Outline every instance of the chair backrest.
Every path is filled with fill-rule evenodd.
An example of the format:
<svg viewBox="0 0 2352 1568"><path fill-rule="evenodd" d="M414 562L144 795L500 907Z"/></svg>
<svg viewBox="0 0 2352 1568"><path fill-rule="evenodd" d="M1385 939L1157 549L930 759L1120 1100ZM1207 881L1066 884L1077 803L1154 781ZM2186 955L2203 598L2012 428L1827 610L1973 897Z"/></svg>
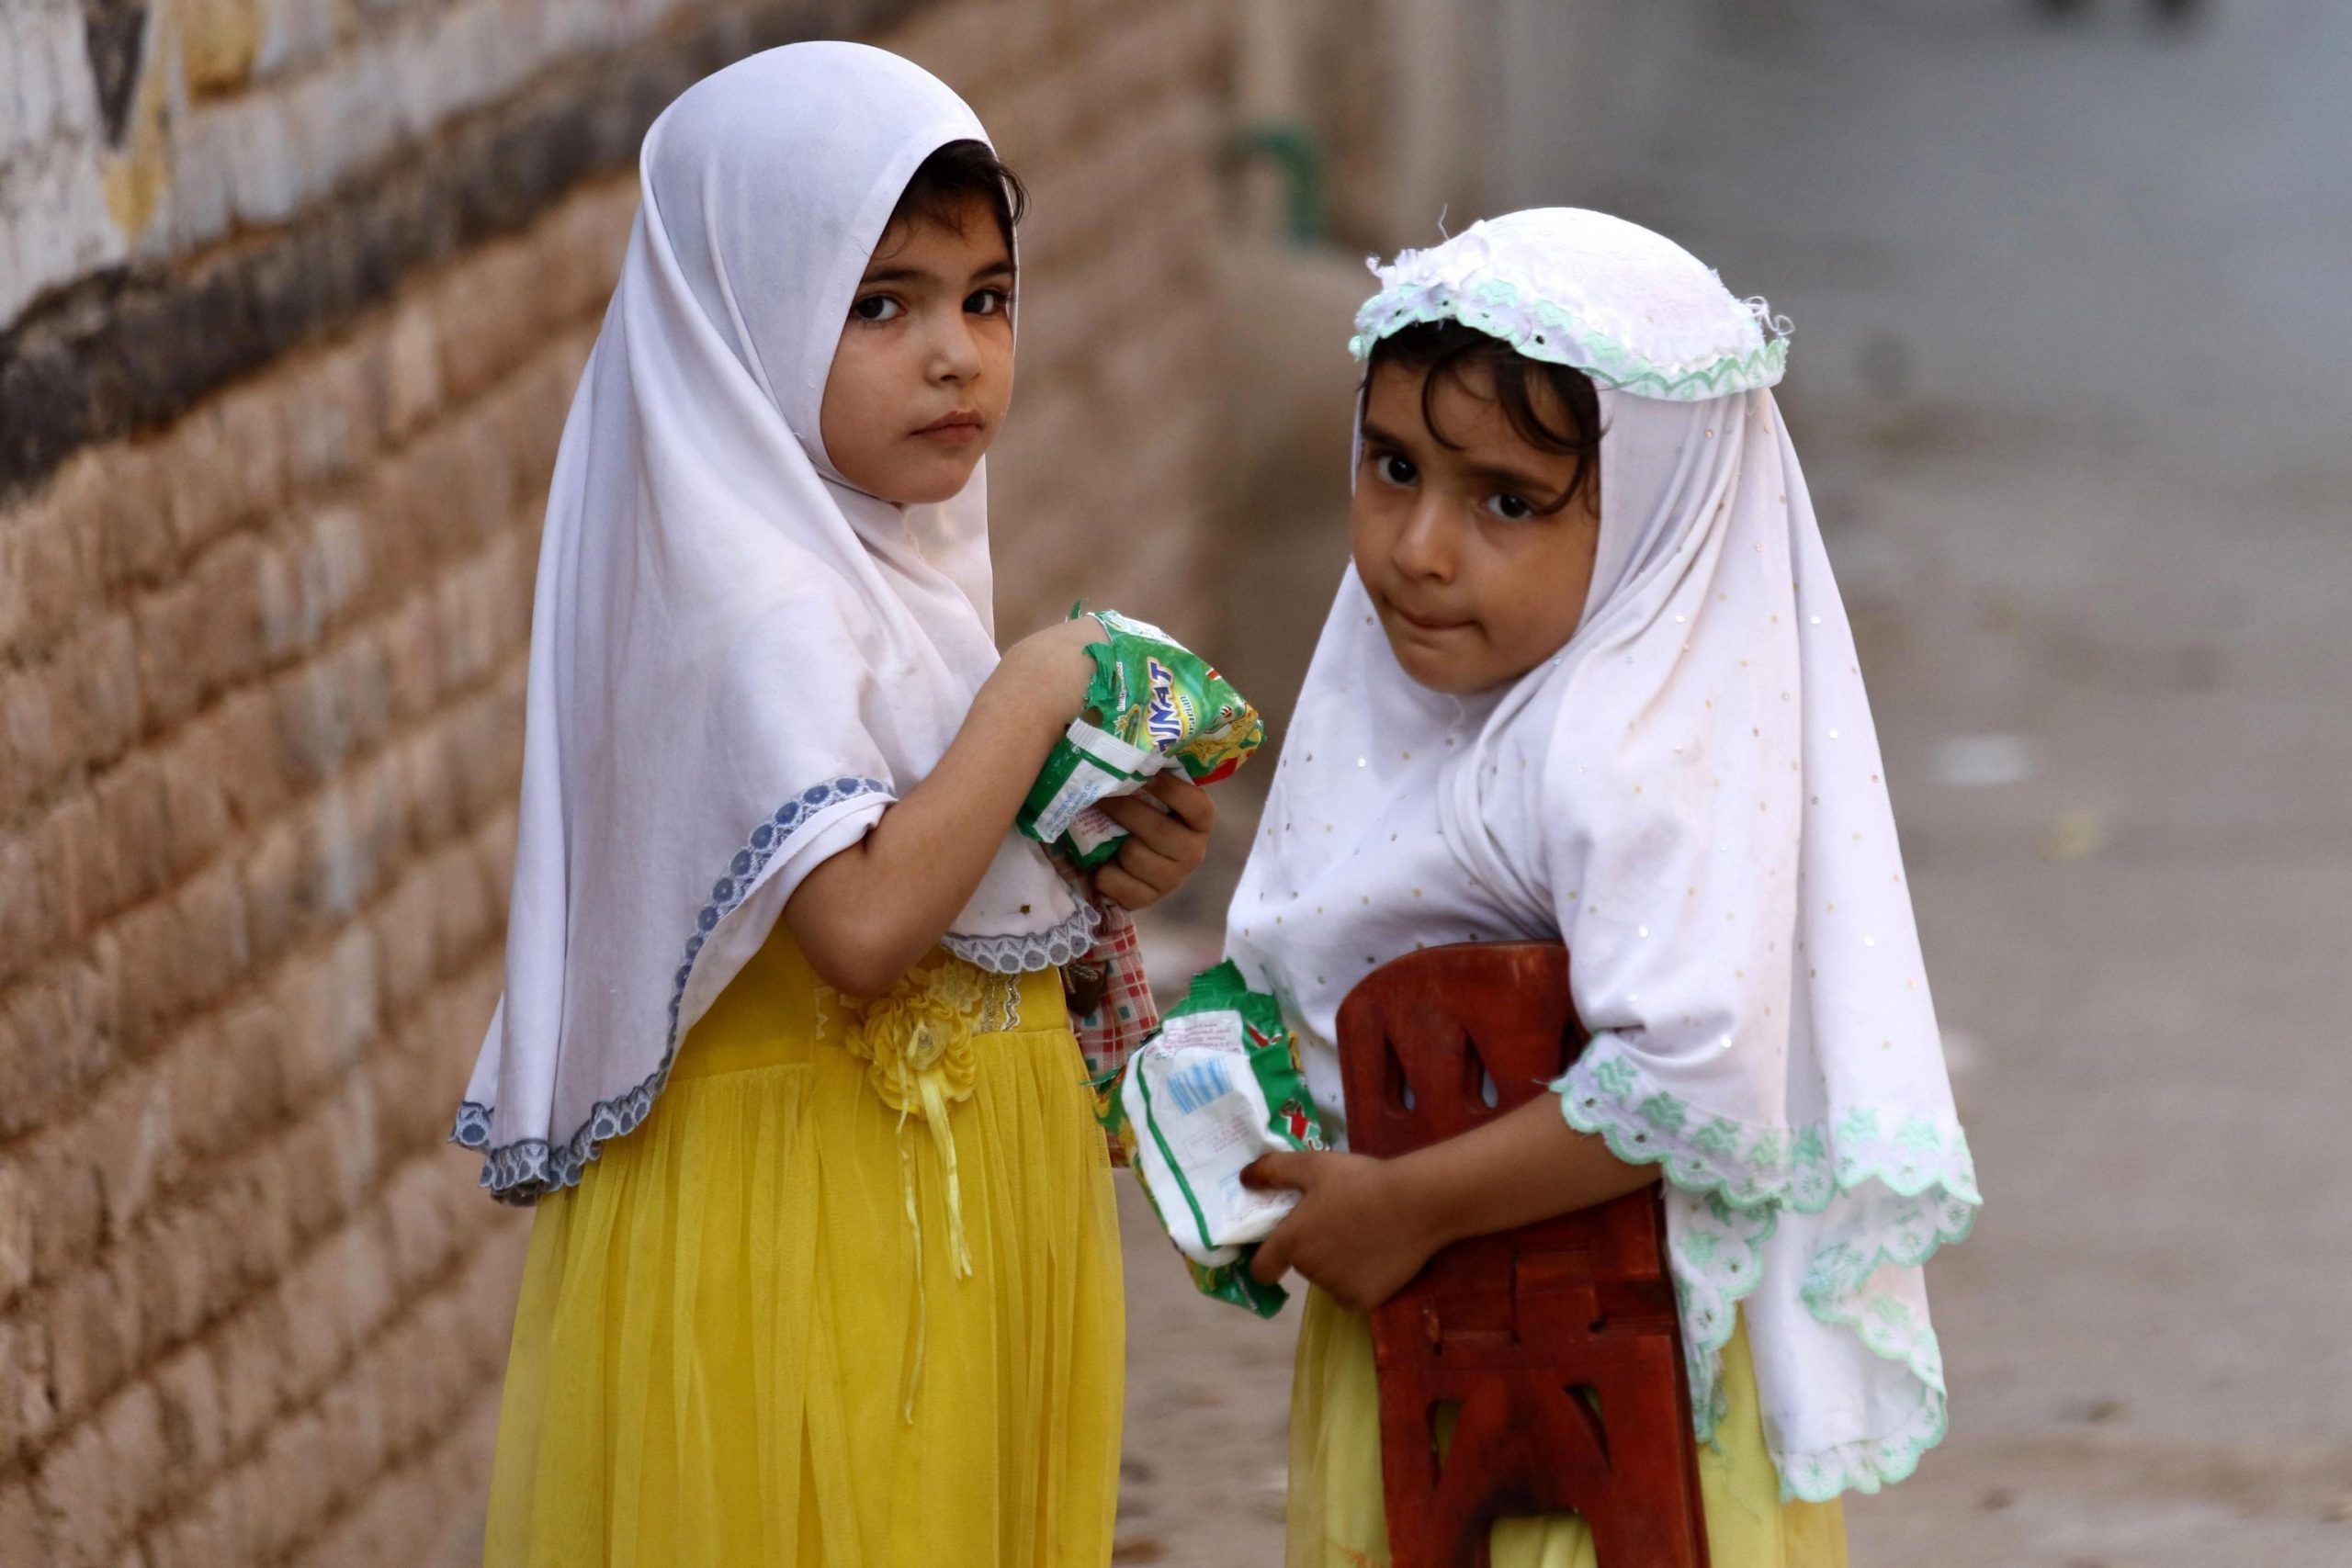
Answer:
<svg viewBox="0 0 2352 1568"><path fill-rule="evenodd" d="M1454 944L1425 950L1382 965L1345 997L1338 1017L1350 1147L1363 1153L1388 1157L1467 1132L1531 1099L1565 1070L1587 1039L1570 999L1568 951L1555 942L1515 942Z"/></svg>
<svg viewBox="0 0 2352 1568"><path fill-rule="evenodd" d="M1685 1372L1657 1189L1652 1186L1597 1206L1448 1247L1372 1317L1381 1406L1384 1487L1395 1568L1468 1568L1487 1562L1487 1533L1495 1518L1575 1510L1591 1529L1600 1568L1705 1568L1708 1559ZM1337 1018L1350 1146L1360 1153L1390 1157L1466 1133L1547 1092L1587 1042L1569 994L1570 955L1555 942L1456 943L1419 952L1375 969L1345 998Z"/></svg>

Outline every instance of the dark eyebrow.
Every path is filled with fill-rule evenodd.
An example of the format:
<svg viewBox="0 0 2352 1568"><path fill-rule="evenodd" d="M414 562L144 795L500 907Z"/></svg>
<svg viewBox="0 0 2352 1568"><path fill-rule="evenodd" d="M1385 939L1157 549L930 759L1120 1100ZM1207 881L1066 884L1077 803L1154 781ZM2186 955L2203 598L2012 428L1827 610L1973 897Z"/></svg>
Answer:
<svg viewBox="0 0 2352 1568"><path fill-rule="evenodd" d="M1506 467L1488 465L1471 465L1467 471L1481 481L1525 496L1541 496L1547 493L1550 487L1534 477Z"/></svg>
<svg viewBox="0 0 2352 1568"><path fill-rule="evenodd" d="M1503 466L1488 464L1466 465L1465 473L1482 482L1534 500L1549 496L1551 487L1532 475ZM1366 446L1380 446L1400 453L1410 452L1408 445L1383 428L1366 421L1361 426L1362 437ZM1549 510L1550 506L1539 506L1539 510Z"/></svg>
<svg viewBox="0 0 2352 1568"><path fill-rule="evenodd" d="M913 282L934 283L941 281L940 276L922 267L885 267L870 268L860 279L860 288L881 284ZM1012 276L1014 269L1009 258L988 263L972 273L971 283L977 283L998 276Z"/></svg>

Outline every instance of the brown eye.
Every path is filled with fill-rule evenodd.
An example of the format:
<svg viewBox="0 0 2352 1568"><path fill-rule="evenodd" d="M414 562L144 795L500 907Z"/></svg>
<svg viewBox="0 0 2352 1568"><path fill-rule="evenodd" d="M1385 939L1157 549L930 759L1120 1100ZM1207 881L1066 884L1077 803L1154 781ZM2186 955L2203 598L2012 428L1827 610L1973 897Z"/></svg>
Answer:
<svg viewBox="0 0 2352 1568"><path fill-rule="evenodd" d="M852 305L851 313L854 319L870 322L885 321L904 313L904 307L896 299L887 295L875 295L860 299Z"/></svg>
<svg viewBox="0 0 2352 1568"><path fill-rule="evenodd" d="M1001 314L1009 308L1009 299L1005 290L990 288L978 291L967 299L965 306L968 312L983 316Z"/></svg>
<svg viewBox="0 0 2352 1568"><path fill-rule="evenodd" d="M1536 509L1522 497L1511 492L1497 492L1487 498L1485 506L1488 513L1502 520L1511 522L1523 521L1534 515Z"/></svg>
<svg viewBox="0 0 2352 1568"><path fill-rule="evenodd" d="M1410 461L1396 454L1383 454L1374 458L1375 472L1384 483L1408 488L1418 480L1418 471Z"/></svg>

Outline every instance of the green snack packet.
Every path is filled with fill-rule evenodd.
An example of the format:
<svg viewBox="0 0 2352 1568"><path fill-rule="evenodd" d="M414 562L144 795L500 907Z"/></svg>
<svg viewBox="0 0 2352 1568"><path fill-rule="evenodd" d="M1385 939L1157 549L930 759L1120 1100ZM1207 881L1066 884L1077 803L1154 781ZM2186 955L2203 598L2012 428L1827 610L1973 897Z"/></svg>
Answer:
<svg viewBox="0 0 2352 1568"><path fill-rule="evenodd" d="M1015 819L1024 836L1057 846L1073 863L1089 870L1111 859L1125 832L1096 807L1102 798L1136 792L1153 773L1179 766L1194 784L1210 784L1229 776L1263 741L1263 724L1257 713L1210 665L1157 627L1109 611L1093 612L1108 638L1087 649L1095 665L1082 713L1054 747Z"/></svg>
<svg viewBox="0 0 2352 1568"><path fill-rule="evenodd" d="M1240 1170L1266 1152L1324 1148L1320 1123L1275 998L1249 989L1237 967L1227 961L1196 976L1185 997L1115 1076L1096 1082L1098 1109L1201 1291L1271 1318L1288 1297L1281 1286L1260 1284L1248 1269L1256 1247L1296 1201L1293 1192L1257 1192L1239 1184Z"/></svg>

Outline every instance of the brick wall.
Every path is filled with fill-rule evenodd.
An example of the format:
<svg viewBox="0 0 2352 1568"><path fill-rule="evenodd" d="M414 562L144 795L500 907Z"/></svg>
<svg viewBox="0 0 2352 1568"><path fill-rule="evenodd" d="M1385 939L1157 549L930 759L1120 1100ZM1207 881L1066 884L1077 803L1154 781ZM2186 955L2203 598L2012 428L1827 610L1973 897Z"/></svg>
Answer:
<svg viewBox="0 0 2352 1568"><path fill-rule="evenodd" d="M0 26L0 1564L459 1563L472 1554L524 1224L474 1190L474 1161L440 1142L495 996L514 818L531 572L546 473L631 216L633 137L675 87L735 52L800 33L853 33L900 47L966 91L1033 187L1020 396L994 469L1001 620L1014 631L1080 593L1197 626L1212 453L1207 268L1217 222L1228 0L690 6L683 0L23 1Z"/></svg>

